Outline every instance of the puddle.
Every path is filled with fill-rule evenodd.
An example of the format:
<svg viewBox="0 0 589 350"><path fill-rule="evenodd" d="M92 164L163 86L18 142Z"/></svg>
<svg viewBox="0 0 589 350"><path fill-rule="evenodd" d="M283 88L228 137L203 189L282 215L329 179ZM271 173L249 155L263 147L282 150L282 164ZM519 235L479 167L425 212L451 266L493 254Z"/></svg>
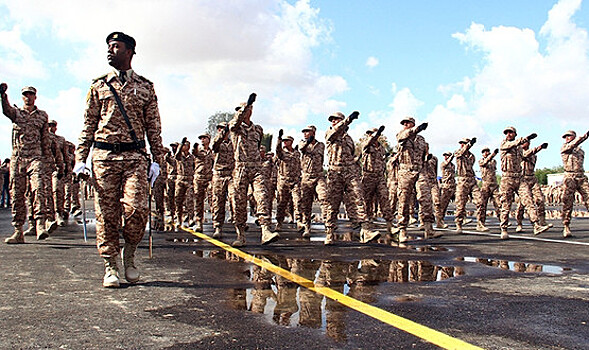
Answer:
<svg viewBox="0 0 589 350"><path fill-rule="evenodd" d="M562 274L566 271L571 271L571 269L553 265L545 265L529 263L517 262L505 260L491 259L471 257L463 257L459 258L456 258L456 260L462 260L468 262L473 262L481 264L492 267L500 268L505 270L509 270L514 272L527 273L540 273L557 274Z"/></svg>

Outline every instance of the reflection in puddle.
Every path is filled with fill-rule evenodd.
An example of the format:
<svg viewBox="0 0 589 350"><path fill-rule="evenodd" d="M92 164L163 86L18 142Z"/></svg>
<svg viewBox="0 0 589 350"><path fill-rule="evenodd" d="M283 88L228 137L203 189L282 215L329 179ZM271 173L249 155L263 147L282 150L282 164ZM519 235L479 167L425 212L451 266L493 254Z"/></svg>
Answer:
<svg viewBox="0 0 589 350"><path fill-rule="evenodd" d="M495 267L516 272L535 273L541 273L539 272L554 274L561 274L565 271L570 270L569 268L564 268L559 266L549 265L543 265L528 263L516 262L505 260L490 259L470 257L466 257L462 258L458 258L455 260L463 260L463 261L480 263L488 266Z"/></svg>
<svg viewBox="0 0 589 350"><path fill-rule="evenodd" d="M253 288L229 289L228 304L231 308L262 314L269 323L285 327L306 327L318 329L334 340L342 342L347 341L346 316L350 309L345 306L258 266L251 264L246 275L253 284ZM378 297L378 286L382 283L424 283L440 281L465 274L461 267L439 266L427 261L366 259L352 262L327 260L293 258L277 255L255 255L259 259L284 269L313 282L315 287L327 287L366 303L374 304ZM218 250L199 250L192 253L202 257L236 261L241 260L230 252ZM397 302L420 302L419 298L398 296Z"/></svg>

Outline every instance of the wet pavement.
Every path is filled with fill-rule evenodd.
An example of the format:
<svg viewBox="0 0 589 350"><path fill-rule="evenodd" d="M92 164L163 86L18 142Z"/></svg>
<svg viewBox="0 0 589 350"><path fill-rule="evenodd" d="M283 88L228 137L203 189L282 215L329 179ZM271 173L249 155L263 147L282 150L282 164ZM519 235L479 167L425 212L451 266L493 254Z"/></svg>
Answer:
<svg viewBox="0 0 589 350"><path fill-rule="evenodd" d="M94 245L94 221L88 220L89 241L84 243L80 222L70 219L68 226L57 230L48 240L39 242L27 236L27 244L16 246L0 245L2 260L0 338L0 348L135 348L290 349L439 348L417 336L400 330L304 287L187 232L154 233L153 259L148 258L147 236L138 251L138 266L142 273L141 282L134 285L123 283L120 289L101 288L103 268ZM247 233L248 243L242 250L265 264L270 264L359 301L413 321L479 347L490 349L589 349L589 217L574 218L572 226L576 244L562 243L560 221L551 220L555 228L537 237L548 241L533 240L532 228L528 224L520 236L506 241L500 241L497 219L492 217L488 221L491 235L474 234L474 224L466 226L467 235L457 235L447 230L442 238L423 241L421 230L410 229L411 241L401 247L343 241L332 247L323 246L322 226L316 224L312 239L302 239L292 225L286 225L280 241L270 246L259 245L259 228L252 223ZM11 234L9 210L0 210L0 229L2 239ZM338 233L349 238L355 234L342 220ZM229 228L222 241L230 244L236 235ZM205 223L205 233L211 234L211 226ZM384 224L377 224L377 228L384 230Z"/></svg>

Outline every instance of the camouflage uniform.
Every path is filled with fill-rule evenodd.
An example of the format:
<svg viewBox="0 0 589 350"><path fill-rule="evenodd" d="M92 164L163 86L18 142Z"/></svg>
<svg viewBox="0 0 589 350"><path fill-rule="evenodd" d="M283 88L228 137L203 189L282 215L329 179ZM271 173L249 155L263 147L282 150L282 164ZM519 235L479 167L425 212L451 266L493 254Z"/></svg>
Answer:
<svg viewBox="0 0 589 350"><path fill-rule="evenodd" d="M76 213L81 208L80 203L79 195L80 191L79 180L74 178L73 173L73 169L75 161L75 145L68 141L66 141L68 146L67 159L67 167L65 175L65 193L64 210L67 216L68 213Z"/></svg>
<svg viewBox="0 0 589 350"><path fill-rule="evenodd" d="M435 155L429 154L424 164L424 171L426 179L430 187L430 191L433 205L434 212L437 222L443 219L444 215L441 213L440 206L440 190L437 179L438 159Z"/></svg>
<svg viewBox="0 0 589 350"><path fill-rule="evenodd" d="M197 148L193 148L193 154L195 158L194 190L195 194L195 220L197 227L197 231L201 231L204 218L204 205L205 197L207 197L210 192L210 187L213 174L213 169L214 155L211 149L200 146ZM210 207L211 204L209 196L208 202ZM207 135L206 137L211 137Z"/></svg>
<svg viewBox="0 0 589 350"><path fill-rule="evenodd" d="M195 158L193 154L182 152L182 145L180 145L175 156L176 164L175 196L175 206L177 217L177 225L181 226L183 222L187 221L189 226L192 226L192 222L194 219L194 188L193 184L195 167ZM187 217L185 221L184 213L186 213Z"/></svg>
<svg viewBox="0 0 589 350"><path fill-rule="evenodd" d="M302 155L301 162L302 177L301 182L301 202L300 204L303 224L305 227L305 232L310 233L311 218L313 201L316 193L320 203L322 216L324 218L328 211L327 184L323 170L323 166L325 147L324 143L320 142L313 138L311 142L304 140L299 143L299 149Z"/></svg>
<svg viewBox="0 0 589 350"><path fill-rule="evenodd" d="M68 156L67 145L65 138L50 131L49 135L55 139L56 152L58 155L56 158L56 171L53 172L52 177L52 181L53 199L57 221L60 226L64 226L64 211L65 189L65 173L71 171L67 163Z"/></svg>
<svg viewBox="0 0 589 350"><path fill-rule="evenodd" d="M266 180L267 199L268 209L268 213L272 213L273 204L275 199L277 190L278 174L278 169L277 165L278 161L276 157L271 153L267 153L266 158L262 160L262 172ZM251 202L255 204L255 199L251 197Z"/></svg>
<svg viewBox="0 0 589 350"><path fill-rule="evenodd" d="M439 209L440 215L436 226L439 228L446 228L447 226L444 222L444 218L446 214L449 204L452 198L455 194L456 188L455 171L455 167L452 161L454 159L454 155L450 153L443 154L450 156L442 162L440 166L442 174L441 184L440 203Z"/></svg>
<svg viewBox="0 0 589 350"><path fill-rule="evenodd" d="M523 150L522 167L522 180L520 186L526 187L526 191L530 192L534 203L536 207L537 214L540 225L546 225L546 220L545 199L535 174L535 167L537 160L537 153L543 149L541 145L537 147L525 150ZM525 206L520 201L518 204L516 219L519 227L522 224Z"/></svg>
<svg viewBox="0 0 589 350"><path fill-rule="evenodd" d="M277 199L276 219L278 229L283 223L287 207L290 201L292 201L294 215L293 219L299 215L300 209L300 192L301 170L301 155L299 151L295 149L291 151L282 146L282 141L279 137L276 149L276 156L278 160ZM288 137L287 139L293 141L293 137Z"/></svg>
<svg viewBox="0 0 589 350"><path fill-rule="evenodd" d="M115 70L94 80L87 97L84 125L76 152L76 163L84 163L93 145L92 156L92 172L94 176L97 248L102 257L111 258L119 254L119 236L122 232L125 243L136 247L143 237L148 217L148 162L143 148L137 149L128 127L106 82L110 82L121 98L131 124L140 142L147 136L155 163L162 164L164 153L161 138L161 125L156 95L151 82L129 69L124 85ZM135 146L126 150L118 152L119 145L114 149L114 144Z"/></svg>
<svg viewBox="0 0 589 350"><path fill-rule="evenodd" d="M470 149L476 140L464 139L460 141L461 148L455 152L457 175L457 182L455 203L456 207L455 220L457 233L462 233L462 226L466 213L466 205L471 195L472 195L473 202L477 208L477 214L480 213L481 204L480 190L477 184L473 167L475 161L475 157L470 151Z"/></svg>
<svg viewBox="0 0 589 350"><path fill-rule="evenodd" d="M391 210L393 211L393 215L397 213L398 201L398 195L397 191L398 185L398 176L399 166L398 153L394 153L389 159L386 166L387 181L387 185L388 191Z"/></svg>
<svg viewBox="0 0 589 350"><path fill-rule="evenodd" d="M584 172L584 152L579 145L589 138L589 132L578 137L574 131L569 131L563 135L564 139L568 134L575 139L565 142L561 148L561 153L565 174L563 182L564 186L562 215L563 219L563 224L565 227L563 232L565 237L571 236L570 227L571 216L576 192L580 193L585 206L589 211L589 186L587 177Z"/></svg>
<svg viewBox="0 0 589 350"><path fill-rule="evenodd" d="M177 174L176 163L175 155L168 151L165 156L165 163L168 170L168 175L166 181L166 210L165 215L169 217L167 224L174 223L176 214L175 193L175 186Z"/></svg>
<svg viewBox="0 0 589 350"><path fill-rule="evenodd" d="M212 207L213 225L215 229L222 229L225 219L226 205L229 194L232 177L232 172L235 166L234 151L232 141L224 138L226 131L218 132L212 143L212 148L215 155L213 170L212 189Z"/></svg>
<svg viewBox="0 0 589 350"><path fill-rule="evenodd" d="M498 217L501 206L499 190L499 186L497 182L496 171L496 161L494 158L497 153L490 153L489 155L485 156L483 151L483 157L479 161L479 165L481 173L482 182L481 191L481 208L477 219L480 224L484 225L486 221L486 217L487 207L489 200L492 200L494 206Z"/></svg>
<svg viewBox="0 0 589 350"><path fill-rule="evenodd" d="M363 188L367 219L368 221L372 221L375 215L374 210L374 203L378 202L379 206L384 218L388 223L392 223L394 219L394 215L391 209L384 173L385 169L385 150L382 144L378 140L381 134L372 128L366 141L362 147L363 149L361 162L362 166L362 178L361 180Z"/></svg>
<svg viewBox="0 0 589 350"><path fill-rule="evenodd" d="M167 162L164 161L160 168L160 174L156 179L154 183L152 191L153 197L155 203L156 219L154 223L154 230L164 230L165 193L168 169ZM167 150L165 147L164 150L167 154Z"/></svg>
<svg viewBox="0 0 589 350"><path fill-rule="evenodd" d="M15 234L6 240L6 243L23 243L22 228L26 218L25 192L29 186L32 199L33 207L32 215L38 224L37 238L42 239L47 237L44 227L46 216L44 189L46 185L43 181L42 174L42 159L48 159L50 155L48 136L48 117L46 112L35 107L31 112L27 110L10 106L5 95L2 95L2 105L3 113L13 122L12 139L12 153L10 163L10 194L12 198L12 224L15 229Z"/></svg>

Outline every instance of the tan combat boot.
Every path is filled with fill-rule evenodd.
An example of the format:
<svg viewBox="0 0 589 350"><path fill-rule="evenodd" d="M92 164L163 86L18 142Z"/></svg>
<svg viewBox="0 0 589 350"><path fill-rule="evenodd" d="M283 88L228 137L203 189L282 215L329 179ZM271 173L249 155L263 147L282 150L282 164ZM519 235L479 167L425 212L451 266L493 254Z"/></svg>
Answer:
<svg viewBox="0 0 589 350"><path fill-rule="evenodd" d="M28 228L24 233L25 236L36 236L36 221L34 220L29 220Z"/></svg>
<svg viewBox="0 0 589 350"><path fill-rule="evenodd" d="M435 231L433 227L433 223L429 222L425 222L427 223L424 223L424 236L426 239L431 238L438 238L443 236L443 234L438 231Z"/></svg>
<svg viewBox="0 0 589 350"><path fill-rule="evenodd" d="M261 243L262 245L266 245L274 242L280 238L280 235L276 232L272 232L267 224L262 224L261 227L262 232Z"/></svg>
<svg viewBox="0 0 589 350"><path fill-rule="evenodd" d="M47 219L45 222L45 229L47 234L49 234L55 231L55 230L58 226L56 221L51 219ZM37 225L37 236L39 236L39 225Z"/></svg>
<svg viewBox="0 0 589 350"><path fill-rule="evenodd" d="M49 237L48 231L46 229L46 224L44 220L38 219L40 220L36 220L36 232L37 240L43 240Z"/></svg>
<svg viewBox="0 0 589 350"><path fill-rule="evenodd" d="M63 218L62 214L58 213L57 215L56 213L56 222L57 226L62 227L66 226L65 225L65 222Z"/></svg>
<svg viewBox="0 0 589 350"><path fill-rule="evenodd" d="M278 221L275 226L274 228L274 232L281 232L283 228L283 223L280 221Z"/></svg>
<svg viewBox="0 0 589 350"><path fill-rule="evenodd" d="M305 230L306 229L306 225L299 221L297 221L297 231L303 233Z"/></svg>
<svg viewBox="0 0 589 350"><path fill-rule="evenodd" d="M436 228L444 229L449 227L448 226L447 223L446 225L443 218L439 218L437 219Z"/></svg>
<svg viewBox="0 0 589 350"><path fill-rule="evenodd" d="M563 228L563 236L564 238L568 238L573 237L572 233L571 232L570 227L567 223Z"/></svg>
<svg viewBox="0 0 589 350"><path fill-rule="evenodd" d="M245 231L243 226L235 226L235 228L237 236L236 240L231 244L234 247L242 247L246 245Z"/></svg>
<svg viewBox="0 0 589 350"><path fill-rule="evenodd" d="M370 225L367 223L363 223L361 227L360 236L360 243L364 243L365 244L379 239L381 235L381 233L377 231L373 231L370 229Z"/></svg>
<svg viewBox="0 0 589 350"><path fill-rule="evenodd" d="M324 243L324 245L334 245L335 243L335 236L334 229L332 228L327 228L326 231L326 237Z"/></svg>
<svg viewBox="0 0 589 350"><path fill-rule="evenodd" d="M407 234L407 229L405 228L400 228L399 232L398 241L400 243L404 243L408 241L409 240Z"/></svg>
<svg viewBox="0 0 589 350"><path fill-rule="evenodd" d="M108 258L103 258L105 267L105 274L103 280L103 287L108 288L117 288L120 286L119 279L116 257L110 257Z"/></svg>
<svg viewBox="0 0 589 350"><path fill-rule="evenodd" d="M465 218L462 224L464 226L469 224L473 222L473 219L467 218Z"/></svg>
<svg viewBox="0 0 589 350"><path fill-rule="evenodd" d="M311 225L309 221L308 223L304 224L302 236L304 238L309 238L311 236L310 229Z"/></svg>
<svg viewBox="0 0 589 350"><path fill-rule="evenodd" d="M462 234L463 232L462 223L460 222L456 222L456 231L455 229L456 234Z"/></svg>
<svg viewBox="0 0 589 350"><path fill-rule="evenodd" d="M488 232L489 230L490 229L486 227L483 222L478 221L477 224L477 226L476 230L480 232Z"/></svg>
<svg viewBox="0 0 589 350"><path fill-rule="evenodd" d="M194 227L194 231L203 233L203 225L202 221L198 221L192 226Z"/></svg>
<svg viewBox="0 0 589 350"><path fill-rule="evenodd" d="M22 227L15 227L15 232L9 237L5 239L5 243L8 244L21 244L25 243L24 236L22 229Z"/></svg>
<svg viewBox="0 0 589 350"><path fill-rule="evenodd" d="M217 239L222 238L222 228L220 226L216 226L214 229L214 232L212 237Z"/></svg>
<svg viewBox="0 0 589 350"><path fill-rule="evenodd" d="M509 238L509 233L508 235L507 229L501 228L501 234L500 238L504 240Z"/></svg>
<svg viewBox="0 0 589 350"><path fill-rule="evenodd" d="M534 235L538 235L550 229L550 227L546 225L545 227L537 222L534 225Z"/></svg>
<svg viewBox="0 0 589 350"><path fill-rule="evenodd" d="M520 223L518 223L516 227L515 232L519 233L523 232L523 225Z"/></svg>
<svg viewBox="0 0 589 350"><path fill-rule="evenodd" d="M127 243L125 243L122 249L121 253L123 262L123 266L125 274L125 279L130 283L134 283L140 280L140 274L135 266L134 261L134 256L137 246L138 245L134 245Z"/></svg>

